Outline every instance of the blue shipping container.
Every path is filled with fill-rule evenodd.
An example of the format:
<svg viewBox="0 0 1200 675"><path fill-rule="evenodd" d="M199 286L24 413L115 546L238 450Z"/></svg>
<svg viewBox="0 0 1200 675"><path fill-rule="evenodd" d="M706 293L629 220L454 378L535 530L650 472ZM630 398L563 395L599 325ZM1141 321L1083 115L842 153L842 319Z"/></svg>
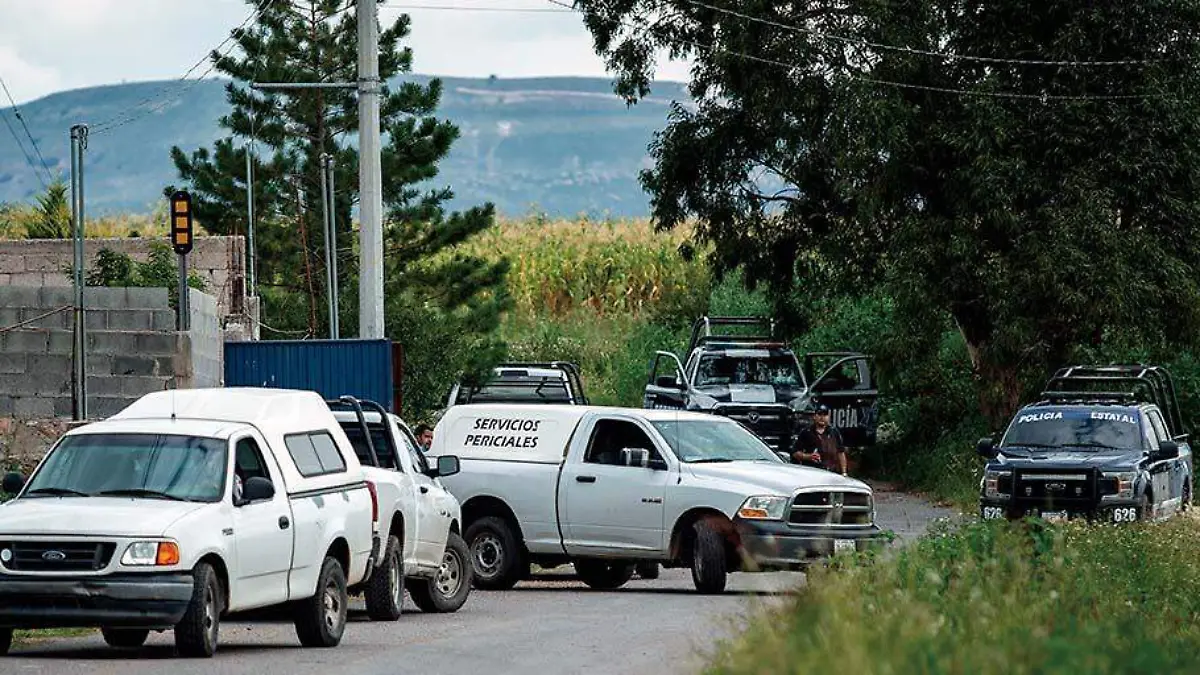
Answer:
<svg viewBox="0 0 1200 675"><path fill-rule="evenodd" d="M363 340L355 339L334 340L280 340L224 342L224 377L226 387L241 386L314 390L327 399L348 395L377 402L394 413L392 343L386 339Z"/></svg>

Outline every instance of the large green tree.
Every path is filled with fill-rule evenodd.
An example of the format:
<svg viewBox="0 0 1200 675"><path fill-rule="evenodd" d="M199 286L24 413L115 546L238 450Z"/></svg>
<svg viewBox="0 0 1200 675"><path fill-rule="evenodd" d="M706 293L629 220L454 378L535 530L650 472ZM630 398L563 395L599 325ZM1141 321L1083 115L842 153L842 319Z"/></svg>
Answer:
<svg viewBox="0 0 1200 675"><path fill-rule="evenodd" d="M651 147L656 166L642 174L659 228L668 228L695 216L700 237L715 244L712 261L719 272L742 267L751 283L767 283L783 312L803 299L874 290L894 299L906 329L932 350L936 330L949 323L961 333L980 383L982 410L994 419L1005 415L1047 370L1116 335L1144 346L1194 345L1200 324L1198 212L1200 200L1200 104L1196 63L1200 56L1200 3L1184 0L1126 3L1050 0L867 2L731 0L576 0L600 52L618 76L617 91L632 101L648 93L659 49L694 59L691 87L696 107L678 106Z"/></svg>
<svg viewBox="0 0 1200 675"><path fill-rule="evenodd" d="M211 54L217 71L231 78L226 90L231 109L219 122L229 135L189 154L176 147L171 154L181 178L193 192L196 219L215 234L245 233L246 213L245 165L247 140L256 144L253 159L258 283L264 300L265 324L284 334L326 334L324 247L321 202L320 156L328 152L335 164L335 200L342 334L354 335L357 317L357 231L351 224L352 209L358 200L357 96L352 89L256 90L249 87L250 82L354 82L357 78L356 11L343 0L294 0L269 3L251 26L234 32L235 52ZM402 45L410 30L409 16L401 15L380 30L381 122L388 336L405 343L411 368L436 363L444 374L493 358L501 347L489 339L508 300L501 290L507 262L494 263L456 253L454 247L494 223L493 204L448 214L443 205L454 196L449 187L429 187L438 176L437 166L460 134L455 124L434 116L443 90L439 79L423 84L396 78L411 71L412 51ZM431 341L444 330L451 330L473 348L471 354L449 353Z"/></svg>

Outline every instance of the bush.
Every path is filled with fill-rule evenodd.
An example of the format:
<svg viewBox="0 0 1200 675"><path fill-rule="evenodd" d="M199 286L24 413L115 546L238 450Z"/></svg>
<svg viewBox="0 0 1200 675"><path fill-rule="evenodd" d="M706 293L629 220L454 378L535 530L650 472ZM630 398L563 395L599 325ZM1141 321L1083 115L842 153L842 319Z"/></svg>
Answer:
<svg viewBox="0 0 1200 675"><path fill-rule="evenodd" d="M1047 525L1038 520L1014 524L976 521L958 529L944 527L887 560L849 562L814 571L803 589L782 608L757 616L748 631L717 653L707 673L798 673L811 671L814 664L836 664L837 671L862 674L957 673L1018 675L1028 673L1193 673L1200 639L1200 569L1193 564L1200 551L1200 529L1191 518L1179 518L1163 524L1126 526Z"/></svg>

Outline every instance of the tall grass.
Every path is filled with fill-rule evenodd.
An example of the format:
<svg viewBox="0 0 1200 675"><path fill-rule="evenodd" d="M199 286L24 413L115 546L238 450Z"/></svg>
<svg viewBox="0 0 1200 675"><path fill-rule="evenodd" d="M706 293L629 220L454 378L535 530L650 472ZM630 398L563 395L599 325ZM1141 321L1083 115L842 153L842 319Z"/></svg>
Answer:
<svg viewBox="0 0 1200 675"><path fill-rule="evenodd" d="M975 522L957 530L944 528L885 561L851 563L814 572L795 599L754 619L746 632L718 652L706 672L712 675L739 673L807 673L817 667L864 675L945 674L1007 675L1095 673L1196 673L1200 660L1200 572L1200 526L1195 518L1180 518L1164 524L1119 527L1076 524L1050 527L1039 521L1013 524Z"/></svg>

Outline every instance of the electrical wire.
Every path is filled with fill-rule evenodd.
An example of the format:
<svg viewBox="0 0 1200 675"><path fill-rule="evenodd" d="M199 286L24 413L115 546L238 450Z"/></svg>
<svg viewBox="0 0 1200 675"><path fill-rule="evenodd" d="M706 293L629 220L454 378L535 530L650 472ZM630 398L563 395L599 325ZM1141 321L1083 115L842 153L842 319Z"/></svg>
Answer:
<svg viewBox="0 0 1200 675"><path fill-rule="evenodd" d="M400 5L383 5L380 9L392 9L404 11L409 10L433 10L456 11L472 11L506 13L550 13L563 14L576 13L573 9L530 8L518 7L482 7L447 5L407 4Z"/></svg>
<svg viewBox="0 0 1200 675"><path fill-rule="evenodd" d="M14 115L20 123L36 154L41 163L43 169L45 170L47 179L52 182L54 179L53 173L50 169L27 125L22 114L4 80L0 76L0 85L9 101ZM48 187L45 181L42 186ZM38 170L34 168L35 173Z"/></svg>
<svg viewBox="0 0 1200 675"><path fill-rule="evenodd" d="M131 123L147 115L161 110L181 97L215 69L216 60L212 58L209 67L188 85L171 97L154 106L137 111L147 104L161 98L169 91L169 87L164 87L156 94L144 99L130 109L98 123L92 129L92 134L102 134ZM232 46L225 48L237 36L238 32L262 14L275 0L263 0L226 38L191 67L177 80L176 84L187 81L188 77L207 61L210 61L211 52L216 51L222 56L226 55Z"/></svg>
<svg viewBox="0 0 1200 675"><path fill-rule="evenodd" d="M1010 99L1046 101L1098 101L1159 99L1172 98L1171 94L1117 94L1113 95L1093 94L1064 95L1046 94L1029 94L1013 92L963 89L897 82L858 75L846 74L846 78L855 81L894 88L958 95ZM784 68L790 71L798 70L801 66L700 43L680 38L678 43L715 54L721 54L763 64ZM636 26L622 20L619 25L634 30L642 30L645 26ZM549 3L563 7L572 7L558 0L545 0Z"/></svg>

